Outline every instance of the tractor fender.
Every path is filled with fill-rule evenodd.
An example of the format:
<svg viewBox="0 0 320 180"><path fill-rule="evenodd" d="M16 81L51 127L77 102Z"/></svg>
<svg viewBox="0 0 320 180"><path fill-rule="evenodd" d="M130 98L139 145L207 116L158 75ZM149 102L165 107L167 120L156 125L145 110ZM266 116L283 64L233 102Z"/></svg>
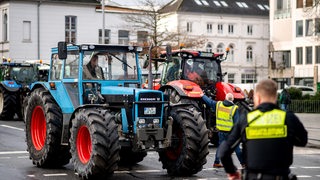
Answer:
<svg viewBox="0 0 320 180"><path fill-rule="evenodd" d="M19 91L19 90L21 86L22 85L18 85L15 81L3 81L1 82L1 86L7 90L7 91L11 92L15 92ZM10 82L10 84L8 83ZM11 83L13 82L13 84Z"/></svg>
<svg viewBox="0 0 320 180"><path fill-rule="evenodd" d="M238 87L230 83L221 82L217 82L216 85L216 92L217 90L216 96L216 100L218 101L222 101L224 100L227 93L232 93L234 97L235 100L244 100L245 98L245 96L242 90Z"/></svg>
<svg viewBox="0 0 320 180"><path fill-rule="evenodd" d="M164 93L165 89L173 88L180 94L178 95L183 96L193 98L201 98L201 96L203 93L203 92L199 85L191 81L185 80L175 80L177 81L172 81L167 83L166 85L162 86L159 90L163 91Z"/></svg>

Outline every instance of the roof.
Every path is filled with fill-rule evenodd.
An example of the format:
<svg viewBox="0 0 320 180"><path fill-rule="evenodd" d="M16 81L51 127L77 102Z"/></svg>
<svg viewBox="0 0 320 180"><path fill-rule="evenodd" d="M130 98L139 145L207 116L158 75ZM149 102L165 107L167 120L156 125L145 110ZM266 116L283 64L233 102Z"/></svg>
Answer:
<svg viewBox="0 0 320 180"><path fill-rule="evenodd" d="M158 11L161 13L184 12L193 13L204 13L221 14L240 15L263 16L269 16L269 0L173 0Z"/></svg>
<svg viewBox="0 0 320 180"><path fill-rule="evenodd" d="M85 4L100 5L101 3L97 0L25 0L23 1L39 2L51 2L60 3L75 4ZM20 0L9 0L12 1L22 1ZM7 1L5 0L0 0L0 3L4 1Z"/></svg>

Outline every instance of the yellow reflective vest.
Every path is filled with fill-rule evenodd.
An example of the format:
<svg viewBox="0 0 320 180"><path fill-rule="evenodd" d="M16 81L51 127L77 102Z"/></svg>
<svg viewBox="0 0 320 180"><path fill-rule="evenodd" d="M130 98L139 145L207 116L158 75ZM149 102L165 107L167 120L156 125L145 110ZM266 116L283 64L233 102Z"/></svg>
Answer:
<svg viewBox="0 0 320 180"><path fill-rule="evenodd" d="M274 110L266 112L262 112L258 110L248 113L247 118L248 123L248 127L246 127L246 135L247 139L263 139L278 138L282 138L287 137L287 127L285 123L286 112L278 109L274 109Z"/></svg>
<svg viewBox="0 0 320 180"><path fill-rule="evenodd" d="M237 105L229 106L224 106L222 101L218 101L216 107L216 128L221 131L225 131L229 132L233 126L233 115L234 115L236 110L238 107Z"/></svg>

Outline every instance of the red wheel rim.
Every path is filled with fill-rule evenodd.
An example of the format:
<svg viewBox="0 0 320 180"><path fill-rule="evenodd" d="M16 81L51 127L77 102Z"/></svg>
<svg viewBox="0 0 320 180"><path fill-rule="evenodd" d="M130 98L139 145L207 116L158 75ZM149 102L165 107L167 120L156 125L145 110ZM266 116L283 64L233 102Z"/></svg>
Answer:
<svg viewBox="0 0 320 180"><path fill-rule="evenodd" d="M168 148L168 150L166 152L168 159L173 160L179 159L177 158L181 155L183 144L183 134L181 129L179 129L174 135L173 133L172 143L172 147Z"/></svg>
<svg viewBox="0 0 320 180"><path fill-rule="evenodd" d="M91 149L92 147L90 135L89 131L87 127L83 125L84 126L81 126L78 132L77 137L77 144L76 142L77 148L78 156L81 162L85 164L86 163L90 160L91 154Z"/></svg>
<svg viewBox="0 0 320 180"><path fill-rule="evenodd" d="M46 138L46 121L45 117L44 112L41 106L36 106L33 111L32 115L31 124L31 136L33 144L36 150L41 150L44 146Z"/></svg>

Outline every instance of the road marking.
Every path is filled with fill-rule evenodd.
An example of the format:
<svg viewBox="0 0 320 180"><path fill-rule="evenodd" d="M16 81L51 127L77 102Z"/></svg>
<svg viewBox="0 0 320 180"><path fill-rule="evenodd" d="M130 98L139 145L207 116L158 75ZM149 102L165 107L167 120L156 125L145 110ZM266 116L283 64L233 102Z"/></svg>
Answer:
<svg viewBox="0 0 320 180"><path fill-rule="evenodd" d="M310 169L319 169L320 167L320 166L301 166L301 168Z"/></svg>
<svg viewBox="0 0 320 180"><path fill-rule="evenodd" d="M115 174L126 174L130 173L130 171L114 171Z"/></svg>
<svg viewBox="0 0 320 180"><path fill-rule="evenodd" d="M8 128L17 130L22 131L24 131L24 129L11 126L5 125L0 125L0 126Z"/></svg>
<svg viewBox="0 0 320 180"><path fill-rule="evenodd" d="M161 172L164 170L135 170L135 172L140 173L150 173Z"/></svg>
<svg viewBox="0 0 320 180"><path fill-rule="evenodd" d="M26 151L8 151L4 152L0 152L0 155L4 155L13 154L20 154L29 153Z"/></svg>
<svg viewBox="0 0 320 180"><path fill-rule="evenodd" d="M43 174L43 176L47 177L60 176L66 176L69 174L63 173L58 173L54 174Z"/></svg>
<svg viewBox="0 0 320 180"><path fill-rule="evenodd" d="M313 176L305 175L297 175L298 178L311 178Z"/></svg>

